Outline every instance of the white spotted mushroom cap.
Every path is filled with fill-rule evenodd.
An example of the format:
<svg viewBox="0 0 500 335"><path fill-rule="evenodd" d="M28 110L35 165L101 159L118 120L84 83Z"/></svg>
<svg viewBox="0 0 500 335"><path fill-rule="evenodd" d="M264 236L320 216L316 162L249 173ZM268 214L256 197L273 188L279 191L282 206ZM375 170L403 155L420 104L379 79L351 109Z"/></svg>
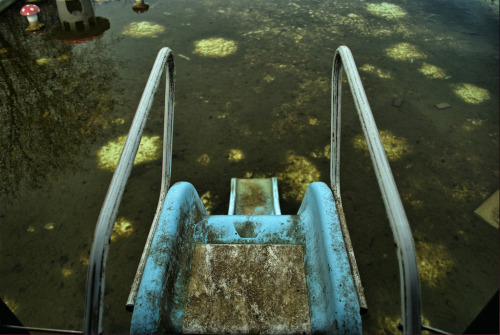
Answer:
<svg viewBox="0 0 500 335"><path fill-rule="evenodd" d="M40 10L38 6L32 4L28 4L28 5L23 6L20 12L20 14L24 16L28 16L32 15L37 14Z"/></svg>

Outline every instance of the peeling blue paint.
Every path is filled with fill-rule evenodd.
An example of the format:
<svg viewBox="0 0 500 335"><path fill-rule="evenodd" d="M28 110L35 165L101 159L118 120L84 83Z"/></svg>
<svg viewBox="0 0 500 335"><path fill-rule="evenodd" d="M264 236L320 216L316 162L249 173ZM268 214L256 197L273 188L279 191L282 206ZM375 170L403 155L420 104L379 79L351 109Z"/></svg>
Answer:
<svg viewBox="0 0 500 335"><path fill-rule="evenodd" d="M297 215L258 215L254 216L236 215L221 215L209 216L193 186L185 181L176 184L170 189L163 206L159 224L152 245L136 301L132 318L131 333L161 333L170 332L181 333L193 252L196 243L225 244L267 244L302 245L304 257L312 333L362 334L360 310L333 196L327 185L319 182L310 184ZM247 221L252 223L250 233L242 233L241 228Z"/></svg>

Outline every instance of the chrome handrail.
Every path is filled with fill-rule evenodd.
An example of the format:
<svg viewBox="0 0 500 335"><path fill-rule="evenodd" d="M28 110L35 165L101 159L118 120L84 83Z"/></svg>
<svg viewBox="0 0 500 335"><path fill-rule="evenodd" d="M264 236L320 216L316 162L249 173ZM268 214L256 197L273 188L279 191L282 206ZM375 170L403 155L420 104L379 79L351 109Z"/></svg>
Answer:
<svg viewBox="0 0 500 335"><path fill-rule="evenodd" d="M402 319L403 329L404 334L421 334L420 290L419 275L414 243L409 224L376 126L364 89L351 52L347 46L340 46L336 51L333 62L332 75L331 113L331 146L330 179L331 187L337 202L341 204L340 183L340 144L342 69L344 68L357 111L359 116L383 199L396 245L400 274Z"/></svg>
<svg viewBox="0 0 500 335"><path fill-rule="evenodd" d="M102 319L104 303L105 271L110 239L123 194L136 156L143 132L165 65L168 65L166 76L165 107L162 176L162 181L160 195L160 204L164 198L170 185L171 167L172 135L174 106L175 74L174 60L172 51L165 47L160 50L155 61L135 115L119 161L113 176L101 210L95 231L93 245L90 253L84 327L84 334L102 334Z"/></svg>

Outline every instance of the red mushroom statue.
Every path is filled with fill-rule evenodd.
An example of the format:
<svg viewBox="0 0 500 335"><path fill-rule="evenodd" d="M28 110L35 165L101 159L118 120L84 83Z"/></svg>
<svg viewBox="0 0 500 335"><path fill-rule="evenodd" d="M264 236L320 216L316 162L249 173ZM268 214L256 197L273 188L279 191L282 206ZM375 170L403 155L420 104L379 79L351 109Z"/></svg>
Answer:
<svg viewBox="0 0 500 335"><path fill-rule="evenodd" d="M38 6L31 4L29 4L22 7L21 12L20 10L21 15L26 16L28 20L30 25L26 30L30 31L34 31L39 30L45 25L40 23L39 24L37 14L40 10Z"/></svg>

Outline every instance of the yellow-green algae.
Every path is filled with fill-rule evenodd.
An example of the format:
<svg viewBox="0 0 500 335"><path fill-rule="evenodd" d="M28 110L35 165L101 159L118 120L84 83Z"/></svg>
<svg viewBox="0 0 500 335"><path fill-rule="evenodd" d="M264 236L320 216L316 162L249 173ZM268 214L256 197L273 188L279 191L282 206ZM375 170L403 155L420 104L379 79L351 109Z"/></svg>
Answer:
<svg viewBox="0 0 500 335"><path fill-rule="evenodd" d="M378 334L398 334L402 332L398 329L398 325L402 320L400 315L393 315L391 316L379 316L375 317L375 321L376 327L373 329L377 329L381 332ZM424 316L426 315L421 315L422 324L425 325L430 326L430 321ZM424 330L423 329L422 334L428 334L430 333Z"/></svg>
<svg viewBox="0 0 500 335"><path fill-rule="evenodd" d="M37 65L41 65L40 66L48 64L51 60L51 59L47 57L43 57L36 60Z"/></svg>
<svg viewBox="0 0 500 335"><path fill-rule="evenodd" d="M454 262L444 245L421 241L417 241L416 246L417 254L419 263L418 263L420 278L424 285L434 288L445 284L445 280L448 272L453 268Z"/></svg>
<svg viewBox="0 0 500 335"><path fill-rule="evenodd" d="M229 152L228 156L228 160L232 162L237 162L243 159L244 157L244 156L243 152L239 149L230 149Z"/></svg>
<svg viewBox="0 0 500 335"><path fill-rule="evenodd" d="M165 27L161 25L152 22L146 21L140 22L133 22L126 26L122 32L123 35L127 35L136 38L140 38L145 37L154 38L156 37L165 31Z"/></svg>
<svg viewBox="0 0 500 335"><path fill-rule="evenodd" d="M198 163L205 166L209 164L211 160L210 159L209 155L205 153L206 154L202 154L197 160Z"/></svg>
<svg viewBox="0 0 500 335"><path fill-rule="evenodd" d="M427 57L424 53L420 52L417 47L411 44L407 43L399 43L385 50L387 55L392 58L396 60L404 60L402 61L417 59L423 59Z"/></svg>
<svg viewBox="0 0 500 335"><path fill-rule="evenodd" d="M389 19L398 19L405 16L407 14L405 10L398 6L390 3L383 2L379 4L372 3L367 5L367 10L371 13L377 16Z"/></svg>
<svg viewBox="0 0 500 335"><path fill-rule="evenodd" d="M314 164L313 164L304 157L295 154L295 153L289 151L286 159L287 167L282 173L278 173L279 180L284 182L288 186L283 193L283 198L292 200L301 201L310 183L320 180L320 173Z"/></svg>
<svg viewBox="0 0 500 335"><path fill-rule="evenodd" d="M312 151L310 155L314 158L323 158L330 159L331 155L331 145L329 144L322 149L317 149Z"/></svg>
<svg viewBox="0 0 500 335"><path fill-rule="evenodd" d="M200 196L200 198L204 206L208 213L209 215L217 205L220 197L216 196L213 197L210 191L206 191L205 193Z"/></svg>
<svg viewBox="0 0 500 335"><path fill-rule="evenodd" d="M127 137L126 135L118 138L118 139L110 141L98 151L98 167L102 169L113 171L115 170ZM143 136L140 143L136 157L134 161L134 165L141 163L155 160L160 158L162 153L161 151L162 143L159 136Z"/></svg>
<svg viewBox="0 0 500 335"><path fill-rule="evenodd" d="M453 87L454 93L458 96L464 101L471 104L477 104L481 103L486 100L490 99L490 95L488 90L479 87L472 84L462 83L463 84L454 85Z"/></svg>
<svg viewBox="0 0 500 335"><path fill-rule="evenodd" d="M442 69L438 67L424 62L422 66L422 67L419 68L419 71L427 77L433 79L442 79L446 78L446 74L445 73Z"/></svg>
<svg viewBox="0 0 500 335"><path fill-rule="evenodd" d="M195 46L194 53L202 56L209 57L218 58L227 56L233 54L237 51L237 46L236 42L231 40L227 40L223 38L211 38L207 39L199 40L194 42Z"/></svg>
<svg viewBox="0 0 500 335"><path fill-rule="evenodd" d="M387 130L380 130L379 133L380 138L388 159L391 161L394 161L399 159L411 151L410 146L405 138L395 136L394 134ZM353 138L353 145L356 149L361 150L368 151L367 143L363 134L359 134Z"/></svg>
<svg viewBox="0 0 500 335"><path fill-rule="evenodd" d="M122 237L127 237L131 235L133 231L133 228L132 223L123 217L119 217L116 221L114 225L113 230L110 241L113 242Z"/></svg>
<svg viewBox="0 0 500 335"><path fill-rule="evenodd" d="M374 74L378 76L380 78L387 79L391 78L391 74L388 72L382 70L370 64L365 64L359 68L360 70L365 72Z"/></svg>
<svg viewBox="0 0 500 335"><path fill-rule="evenodd" d="M61 269L61 273L64 278L68 277L73 274L73 270L67 267L65 267Z"/></svg>

